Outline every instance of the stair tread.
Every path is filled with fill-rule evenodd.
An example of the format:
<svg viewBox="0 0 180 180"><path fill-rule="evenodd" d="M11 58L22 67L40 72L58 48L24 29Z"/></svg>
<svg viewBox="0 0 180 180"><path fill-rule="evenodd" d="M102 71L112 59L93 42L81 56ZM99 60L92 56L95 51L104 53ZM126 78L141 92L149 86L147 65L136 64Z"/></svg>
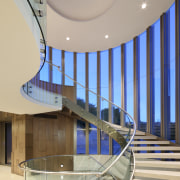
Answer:
<svg viewBox="0 0 180 180"><path fill-rule="evenodd" d="M178 171L166 171L152 170L148 170L136 169L135 171L135 175L138 173L144 173L156 175L171 176L176 176L180 177L180 172Z"/></svg>
<svg viewBox="0 0 180 180"><path fill-rule="evenodd" d="M180 167L180 161L176 162L178 161L137 161L136 159L136 168L137 166L140 167L138 166L145 167L153 167L168 168L174 168L179 169Z"/></svg>
<svg viewBox="0 0 180 180"><path fill-rule="evenodd" d="M157 137L155 136L139 136L135 135L134 138L135 139L157 139Z"/></svg>
<svg viewBox="0 0 180 180"><path fill-rule="evenodd" d="M143 146L139 147L131 147L131 149L133 149L135 151L150 150L148 151L157 150L163 150L164 151L169 150L180 151L180 147L174 146L148 146L144 147Z"/></svg>
<svg viewBox="0 0 180 180"><path fill-rule="evenodd" d="M174 165L172 164L180 165L180 161L136 161L136 164L143 163L154 164L158 163L159 164L165 164L172 165L170 164Z"/></svg>
<svg viewBox="0 0 180 180"><path fill-rule="evenodd" d="M168 158L173 159L180 159L180 153L133 153L135 154L135 158L157 158L170 159Z"/></svg>
<svg viewBox="0 0 180 180"><path fill-rule="evenodd" d="M132 144L155 144L153 145L160 144L170 144L170 142L168 141L133 141Z"/></svg>

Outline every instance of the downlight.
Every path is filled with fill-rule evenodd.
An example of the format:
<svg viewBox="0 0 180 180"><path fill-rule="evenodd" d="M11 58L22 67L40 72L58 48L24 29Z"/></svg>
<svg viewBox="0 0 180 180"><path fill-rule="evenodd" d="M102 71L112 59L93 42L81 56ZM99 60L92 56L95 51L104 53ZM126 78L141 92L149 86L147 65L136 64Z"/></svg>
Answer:
<svg viewBox="0 0 180 180"><path fill-rule="evenodd" d="M146 9L147 5L146 1L145 3L144 1L141 6L142 9Z"/></svg>
<svg viewBox="0 0 180 180"><path fill-rule="evenodd" d="M108 39L109 37L109 35L105 35L105 39Z"/></svg>
<svg viewBox="0 0 180 180"><path fill-rule="evenodd" d="M69 41L70 39L70 37L66 37L66 40Z"/></svg>

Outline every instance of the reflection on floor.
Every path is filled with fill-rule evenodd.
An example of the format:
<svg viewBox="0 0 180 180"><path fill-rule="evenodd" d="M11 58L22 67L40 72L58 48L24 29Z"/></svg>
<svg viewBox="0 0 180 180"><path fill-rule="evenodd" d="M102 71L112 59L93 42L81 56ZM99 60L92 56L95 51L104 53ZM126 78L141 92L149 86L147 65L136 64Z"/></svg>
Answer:
<svg viewBox="0 0 180 180"><path fill-rule="evenodd" d="M4 166L0 165L0 180L24 180L24 177L13 174L11 174L11 167L9 166Z"/></svg>

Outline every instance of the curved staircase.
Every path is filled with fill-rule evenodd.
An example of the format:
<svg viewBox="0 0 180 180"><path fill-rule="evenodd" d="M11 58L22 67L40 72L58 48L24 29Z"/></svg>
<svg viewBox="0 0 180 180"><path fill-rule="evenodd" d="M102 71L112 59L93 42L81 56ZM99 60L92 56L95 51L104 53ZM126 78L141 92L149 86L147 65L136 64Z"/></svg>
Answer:
<svg viewBox="0 0 180 180"><path fill-rule="evenodd" d="M29 160L20 163L20 167L25 170L25 176L33 180L34 175L40 175L40 178L45 179L49 176L49 180L60 175L65 175L64 180L77 179L82 179L82 177L89 180L99 179L104 180L127 180L132 179L134 173L134 180L167 179L171 179L173 180L180 179L180 146L177 146L169 141L161 139L159 137L139 131L136 131L136 125L132 117L122 109L111 102L91 91L68 76L61 71L59 66L46 62L51 66L56 66L58 77L66 76L74 86L68 87L74 89L78 86L85 89L85 91L95 96L95 99L98 99L99 107L96 107L99 115L96 116L87 109L89 108L79 106L76 102L63 95L64 84L53 84L50 82L41 82L38 75L27 83L23 85L22 89L26 95L33 99L42 103L52 105L58 108L62 105L77 116L90 123L95 125L98 128L106 133L111 138L118 142L120 146L119 153L118 155L113 155L103 156L99 154L95 156L85 155L83 156L71 155L71 159L78 165L77 169L73 169L70 171L48 170L47 167L48 160L55 157L47 157ZM29 0L27 0L37 21L41 31L41 42L42 46L40 51L43 64L39 71L42 69L45 62L46 52L46 43L44 33L40 23L43 16L41 9L34 9ZM124 126L124 127L112 123L112 119L108 118L109 122L104 121L103 116L101 117L100 103L102 106L105 101L111 110L118 110L120 120ZM56 161L52 161L54 165L59 157L62 161L62 156L56 156ZM43 164L40 170L36 161ZM44 1L36 1L40 4ZM79 168L79 162L81 162L80 170ZM79 158L78 163L75 161ZM93 164L90 164L92 160ZM135 169L133 168L135 163Z"/></svg>
<svg viewBox="0 0 180 180"><path fill-rule="evenodd" d="M180 178L180 146L177 145L167 140L162 139L156 136L140 131L137 130L133 141L132 141L130 149L132 149L134 153L135 159L135 167L134 180L156 180L160 179L167 180L179 180ZM129 130L120 126L111 124L111 126L115 128L118 131L122 131L126 132L124 134Z"/></svg>

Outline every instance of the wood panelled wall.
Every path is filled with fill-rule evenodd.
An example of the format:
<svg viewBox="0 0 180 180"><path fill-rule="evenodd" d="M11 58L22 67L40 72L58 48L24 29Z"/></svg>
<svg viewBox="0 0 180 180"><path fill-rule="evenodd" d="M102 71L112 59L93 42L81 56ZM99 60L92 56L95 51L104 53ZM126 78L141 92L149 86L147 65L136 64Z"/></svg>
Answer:
<svg viewBox="0 0 180 180"><path fill-rule="evenodd" d="M73 154L73 132L74 134L73 127L73 122L69 117L62 115L58 115L58 119L35 118L33 118L32 125L33 145L33 158L45 156L49 155L68 154Z"/></svg>
<svg viewBox="0 0 180 180"><path fill-rule="evenodd" d="M18 168L18 164L26 159L26 154L25 141L26 127L25 129L26 120L26 116L24 115L15 115L12 121L12 146L11 163L11 169L12 173L17 173L15 174L23 175L23 172Z"/></svg>
<svg viewBox="0 0 180 180"><path fill-rule="evenodd" d="M0 164L4 165L6 163L5 160L6 162L5 157L6 159L5 154L5 123L7 122L11 122L14 116L14 114L6 112L0 112Z"/></svg>
<svg viewBox="0 0 180 180"><path fill-rule="evenodd" d="M46 156L55 155L73 154L73 149L74 123L74 119L69 116L63 114L58 112L51 119L51 116L43 117L36 117L27 115L17 116L13 119L12 124L12 138L13 136L12 143L13 143L12 148L12 173L23 175L23 172L17 167L20 162L28 159Z"/></svg>

